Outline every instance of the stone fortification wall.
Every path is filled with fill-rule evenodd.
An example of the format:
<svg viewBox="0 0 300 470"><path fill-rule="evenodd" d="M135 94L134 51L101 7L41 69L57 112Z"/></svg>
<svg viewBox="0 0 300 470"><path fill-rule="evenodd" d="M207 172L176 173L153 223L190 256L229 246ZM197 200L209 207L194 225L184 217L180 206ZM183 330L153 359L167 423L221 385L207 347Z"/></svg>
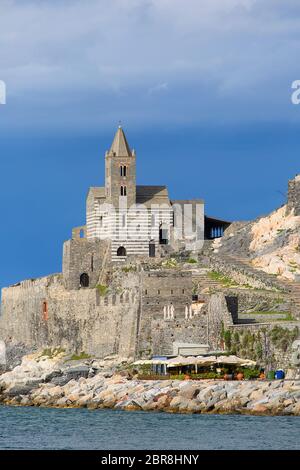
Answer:
<svg viewBox="0 0 300 470"><path fill-rule="evenodd" d="M105 277L107 284L86 288L66 289L63 276L59 274L23 282L2 291L2 314L0 318L0 338L8 344L22 344L27 349L61 348L78 354L82 352L101 358L110 355L117 355L125 358L150 357L154 354L172 354L174 342L207 344L214 349L220 347L220 333L223 325L231 325L233 321L228 302L222 292L192 302L193 285L191 272L172 269L141 270L140 266L128 266L112 267Z"/></svg>
<svg viewBox="0 0 300 470"><path fill-rule="evenodd" d="M64 284L67 289L80 289L80 276L85 272L89 278L89 286L94 287L97 285L102 268L107 261L108 263L110 256L110 245L108 241L95 239L96 240L88 240L87 238L66 240L63 249L63 274Z"/></svg>
<svg viewBox="0 0 300 470"><path fill-rule="evenodd" d="M141 315L139 325L138 352L141 357L143 357L153 353L153 327L156 321L160 321L168 318L177 318L180 316L184 318L186 306L191 305L192 295L192 278L190 273L170 269L168 270L151 270L142 272L141 277L141 292L142 304ZM165 327L169 328L167 322Z"/></svg>
<svg viewBox="0 0 300 470"><path fill-rule="evenodd" d="M200 310L192 309L192 314L187 317L184 315L180 314L173 319L153 319L151 323L151 333L153 354L158 355L171 355L173 352L173 344L179 342L183 343L208 345L211 350L221 349L223 348L221 332L225 325L226 328L233 324L232 317L228 310L226 301L224 295L220 294L213 294Z"/></svg>
<svg viewBox="0 0 300 470"><path fill-rule="evenodd" d="M108 294L104 296L98 289L65 290L61 275L55 275L31 281L25 281L16 286L2 290L2 314L0 318L0 338L8 344L12 342L23 344L31 349L52 348L58 347L78 353L83 352L100 357L115 354L125 357L133 357L136 343L136 325L139 307L139 294L131 287L133 274L125 276L122 288L122 294L116 295Z"/></svg>
<svg viewBox="0 0 300 470"><path fill-rule="evenodd" d="M205 344L214 349L220 346L218 339L223 325L231 325L233 321L232 315L229 311L225 296L221 293L210 296L204 296L197 302L192 302L193 280L191 271L181 271L175 270L143 271L142 276L142 283L141 290L142 302L141 314L139 322L138 345L138 355L142 357L154 355L172 355L174 342Z"/></svg>

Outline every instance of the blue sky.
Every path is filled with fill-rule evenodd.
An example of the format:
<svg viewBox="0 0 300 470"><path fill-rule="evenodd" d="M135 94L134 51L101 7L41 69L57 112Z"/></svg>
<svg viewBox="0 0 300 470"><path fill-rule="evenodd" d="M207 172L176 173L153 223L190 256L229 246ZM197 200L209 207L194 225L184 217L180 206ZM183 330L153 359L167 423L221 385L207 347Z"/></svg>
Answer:
<svg viewBox="0 0 300 470"><path fill-rule="evenodd" d="M291 83L300 78L299 62L300 42L300 6L298 1L252 0L94 0L86 2L74 0L0 0L0 77L7 85L7 105L0 105L1 242L0 287L22 279L60 271L62 244L70 235L71 227L84 223L85 197L89 186L103 184L104 153L109 147L120 119L130 144L137 151L138 179L139 184L168 184L170 197L183 198L199 197L206 199L206 213L231 220L250 219L268 212L284 203L288 179L300 172L299 141L300 106L291 104Z"/></svg>

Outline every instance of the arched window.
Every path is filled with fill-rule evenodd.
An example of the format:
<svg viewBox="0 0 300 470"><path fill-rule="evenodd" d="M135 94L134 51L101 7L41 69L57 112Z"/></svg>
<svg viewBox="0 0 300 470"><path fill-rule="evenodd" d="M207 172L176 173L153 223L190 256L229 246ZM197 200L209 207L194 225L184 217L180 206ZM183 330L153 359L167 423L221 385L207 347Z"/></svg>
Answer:
<svg viewBox="0 0 300 470"><path fill-rule="evenodd" d="M125 165L121 165L120 168L120 176L126 177L127 175L127 167Z"/></svg>
<svg viewBox="0 0 300 470"><path fill-rule="evenodd" d="M126 256L126 250L124 246L120 246L117 250L117 256Z"/></svg>
<svg viewBox="0 0 300 470"><path fill-rule="evenodd" d="M46 322L48 319L48 305L47 301L44 301L42 305L42 310L43 318Z"/></svg>
<svg viewBox="0 0 300 470"><path fill-rule="evenodd" d="M124 191L124 196L128 195L127 194L127 189L125 185L123 189Z"/></svg>
<svg viewBox="0 0 300 470"><path fill-rule="evenodd" d="M87 273L82 273L80 276L80 286L84 288L89 287L89 277Z"/></svg>
<svg viewBox="0 0 300 470"><path fill-rule="evenodd" d="M120 195L122 196L126 196L127 194L127 190L126 186L121 186L120 191Z"/></svg>
<svg viewBox="0 0 300 470"><path fill-rule="evenodd" d="M80 238L84 238L84 229L80 229L80 230L79 234Z"/></svg>

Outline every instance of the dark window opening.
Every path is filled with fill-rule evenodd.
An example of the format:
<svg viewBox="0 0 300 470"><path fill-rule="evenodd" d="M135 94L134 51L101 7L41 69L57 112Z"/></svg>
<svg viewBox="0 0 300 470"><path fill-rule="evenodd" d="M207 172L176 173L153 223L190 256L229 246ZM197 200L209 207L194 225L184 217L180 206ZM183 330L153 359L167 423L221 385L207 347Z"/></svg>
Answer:
<svg viewBox="0 0 300 470"><path fill-rule="evenodd" d="M127 167L124 165L125 166L121 165L120 168L120 176L126 177L127 175Z"/></svg>
<svg viewBox="0 0 300 470"><path fill-rule="evenodd" d="M159 243L162 245L168 244L168 229L162 227L162 224L159 229Z"/></svg>
<svg viewBox="0 0 300 470"><path fill-rule="evenodd" d="M91 255L91 270L93 273L94 269L94 257L95 256Z"/></svg>
<svg viewBox="0 0 300 470"><path fill-rule="evenodd" d="M117 249L117 256L126 256L126 251L125 247L121 246Z"/></svg>
<svg viewBox="0 0 300 470"><path fill-rule="evenodd" d="M155 257L155 243L151 242L149 244L149 257Z"/></svg>
<svg viewBox="0 0 300 470"><path fill-rule="evenodd" d="M42 310L43 318L46 322L48 319L48 304L45 300L42 305Z"/></svg>
<svg viewBox="0 0 300 470"><path fill-rule="evenodd" d="M89 287L89 277L87 273L84 273L80 275L80 286L84 288Z"/></svg>

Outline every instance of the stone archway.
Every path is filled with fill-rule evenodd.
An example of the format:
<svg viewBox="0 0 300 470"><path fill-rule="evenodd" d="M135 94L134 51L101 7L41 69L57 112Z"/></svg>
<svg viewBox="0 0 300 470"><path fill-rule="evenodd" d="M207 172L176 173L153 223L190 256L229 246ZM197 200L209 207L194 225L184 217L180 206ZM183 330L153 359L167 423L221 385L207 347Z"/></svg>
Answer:
<svg viewBox="0 0 300 470"><path fill-rule="evenodd" d="M80 286L84 288L89 287L89 277L87 273L82 273L80 276Z"/></svg>
<svg viewBox="0 0 300 470"><path fill-rule="evenodd" d="M122 257L126 256L126 250L124 246L120 246L117 250L117 256L122 256Z"/></svg>

